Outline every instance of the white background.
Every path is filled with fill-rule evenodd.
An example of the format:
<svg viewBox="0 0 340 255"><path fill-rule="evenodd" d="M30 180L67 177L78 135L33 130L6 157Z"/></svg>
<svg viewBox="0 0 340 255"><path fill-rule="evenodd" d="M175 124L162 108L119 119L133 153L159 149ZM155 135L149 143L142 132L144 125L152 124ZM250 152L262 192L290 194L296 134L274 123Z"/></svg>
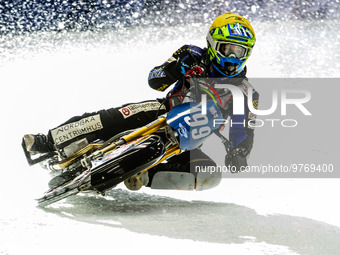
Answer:
<svg viewBox="0 0 340 255"><path fill-rule="evenodd" d="M133 102L165 96L147 86L147 74L154 66L162 64L175 50L184 44L193 44L204 47L207 27L194 27L187 27L130 29L123 32L44 33L2 37L0 74L1 80L1 134L0 237L0 254L91 254L95 253L130 254L204 254L221 251L225 254L340 254L340 192L340 179L224 179L217 188L205 192L153 191L146 189L132 193L121 186L104 197L88 194L67 199L45 209L38 208L34 199L40 197L47 187L50 174L38 166L28 167L20 145L24 133L44 133L65 121L72 116ZM257 38L257 42L253 54L247 64L249 78L287 77L339 77L339 52L338 23L311 23L295 22L273 23L257 21L253 23ZM321 30L332 31L324 35L319 35ZM280 144L282 138L278 138L273 149Z"/></svg>

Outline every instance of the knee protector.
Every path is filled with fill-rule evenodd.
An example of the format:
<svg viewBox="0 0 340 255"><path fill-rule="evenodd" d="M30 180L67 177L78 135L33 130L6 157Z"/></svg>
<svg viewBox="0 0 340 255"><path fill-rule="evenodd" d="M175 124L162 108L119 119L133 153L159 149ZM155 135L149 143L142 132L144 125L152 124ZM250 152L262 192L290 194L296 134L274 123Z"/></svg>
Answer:
<svg viewBox="0 0 340 255"><path fill-rule="evenodd" d="M222 172L203 172L201 171L197 173L196 182L196 190L200 191L210 189L215 187L218 186L221 181L222 176Z"/></svg>
<svg viewBox="0 0 340 255"><path fill-rule="evenodd" d="M214 173L206 172L198 172L196 176L192 173L185 172L167 171L160 171L155 174L151 182L151 188L154 189L182 190L195 190L200 191L210 189L216 187L220 183L222 174L219 172L212 172Z"/></svg>

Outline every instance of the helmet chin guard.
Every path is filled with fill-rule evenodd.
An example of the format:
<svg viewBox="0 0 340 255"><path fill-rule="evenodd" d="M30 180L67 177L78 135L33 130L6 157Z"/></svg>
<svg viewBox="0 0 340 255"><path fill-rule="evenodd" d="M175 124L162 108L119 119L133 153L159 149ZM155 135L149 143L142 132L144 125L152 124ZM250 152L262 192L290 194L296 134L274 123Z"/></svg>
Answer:
<svg viewBox="0 0 340 255"><path fill-rule="evenodd" d="M229 66L225 68L223 68L219 67L212 62L213 63L211 63L214 69L223 76L228 77L234 77L241 73L243 70L243 68L237 72L235 72L235 69L237 69L232 67L234 66ZM233 71L230 71L231 70Z"/></svg>
<svg viewBox="0 0 340 255"><path fill-rule="evenodd" d="M240 60L234 57L224 57L226 58L221 58L220 63L220 68L225 74L230 76L239 74L243 69L244 66L243 65L245 61L246 60Z"/></svg>

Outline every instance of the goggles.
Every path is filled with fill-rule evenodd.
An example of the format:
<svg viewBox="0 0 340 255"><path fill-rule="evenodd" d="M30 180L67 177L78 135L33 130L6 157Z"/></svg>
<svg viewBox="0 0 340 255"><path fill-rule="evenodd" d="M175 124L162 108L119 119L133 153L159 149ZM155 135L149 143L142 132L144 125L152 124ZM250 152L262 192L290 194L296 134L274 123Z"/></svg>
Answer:
<svg viewBox="0 0 340 255"><path fill-rule="evenodd" d="M209 43L213 49L217 52L223 57L233 57L242 60L246 59L247 55L249 55L248 52L252 50L246 46L234 43L221 41L215 41L212 37L210 33L209 32L207 37L209 42Z"/></svg>

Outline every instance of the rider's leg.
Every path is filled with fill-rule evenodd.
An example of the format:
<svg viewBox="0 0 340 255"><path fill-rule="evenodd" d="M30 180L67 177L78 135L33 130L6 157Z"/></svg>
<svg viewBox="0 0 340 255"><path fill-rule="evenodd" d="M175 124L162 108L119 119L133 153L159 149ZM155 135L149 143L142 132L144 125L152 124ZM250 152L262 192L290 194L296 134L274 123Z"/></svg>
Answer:
<svg viewBox="0 0 340 255"><path fill-rule="evenodd" d="M138 128L152 121L157 118L157 114L161 114L165 113L165 107L158 101L162 100L151 100L130 104L126 104L120 107L100 111L91 113L86 113L80 116L76 116L55 128L50 130L47 135L25 135L23 139L23 145L26 146L26 150L31 153L43 153L55 150L57 148L63 148L75 141L85 138L90 142L99 139L106 140L115 135L126 130Z"/></svg>

